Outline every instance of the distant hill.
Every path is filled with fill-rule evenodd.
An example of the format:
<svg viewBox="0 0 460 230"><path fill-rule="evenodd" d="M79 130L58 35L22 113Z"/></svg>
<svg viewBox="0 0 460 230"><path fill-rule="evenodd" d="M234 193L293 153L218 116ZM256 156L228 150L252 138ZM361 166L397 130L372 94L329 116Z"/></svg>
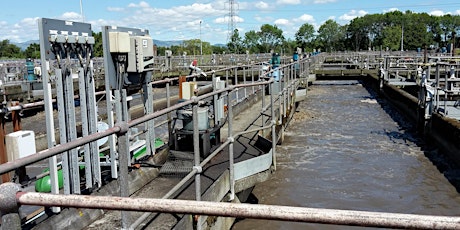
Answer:
<svg viewBox="0 0 460 230"><path fill-rule="evenodd" d="M181 44L185 41L181 40L169 41L165 41L157 40L153 39L154 44L158 47L167 47L176 46L183 45Z"/></svg>
<svg viewBox="0 0 460 230"><path fill-rule="evenodd" d="M22 50L24 51L26 48L30 46L30 44L37 43L35 44L39 44L39 40L32 40L28 41L20 43L11 42L11 44L13 44L17 46Z"/></svg>

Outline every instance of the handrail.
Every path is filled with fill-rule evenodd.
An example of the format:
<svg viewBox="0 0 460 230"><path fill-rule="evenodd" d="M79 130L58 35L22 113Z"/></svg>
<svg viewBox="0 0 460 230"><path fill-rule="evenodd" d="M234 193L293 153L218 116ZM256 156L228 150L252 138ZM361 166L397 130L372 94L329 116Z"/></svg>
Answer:
<svg viewBox="0 0 460 230"><path fill-rule="evenodd" d="M62 207L91 208L114 210L139 211L188 214L232 217L275 220L315 223L357 226L402 228L431 229L460 229L460 217L452 216L442 216L394 213L329 209L297 207L274 205L249 204L218 202L162 199L144 198L132 198L108 196L66 195L65 196L30 192L19 192L13 193L15 202L19 204L26 205L58 206Z"/></svg>
<svg viewBox="0 0 460 230"><path fill-rule="evenodd" d="M189 100L168 107L159 111L154 112L133 120L119 122L109 129L82 137L78 138L73 141L57 145L53 147L20 159L0 165L0 174L6 173L16 169L42 160L57 155L61 153L108 136L116 134L124 138L129 128L142 124L160 116L164 115L188 105L193 105L195 114L195 108L200 104L203 99L227 93L228 100L230 92L243 88L270 85L275 82L274 77L267 80L249 83L238 84L234 85L202 95L193 97ZM241 135L252 132L256 132L265 129L272 128L272 132L275 132L274 126L277 124L273 120L270 125L254 129L236 133L230 137L202 161L195 164L191 172L163 197L168 198L174 194L185 183L195 175L201 173L201 168L207 164L211 159L225 148L229 146L230 158L233 159L233 143L234 139ZM290 88L298 82L291 79L293 73L291 68L294 64L300 62L293 62L279 67L279 69L284 69L288 75L284 88ZM167 78L163 80L152 82L151 85L169 83L178 78ZM276 99L282 103L281 98L290 91L283 89L276 95ZM274 116L273 108L275 105L272 93L271 100L271 105L263 108L263 112L272 106L272 116ZM264 76L268 76L276 70L261 72L260 79L264 79ZM242 66L232 66L217 71L227 71L240 67ZM235 191L232 184L232 196ZM120 154L123 155L124 145ZM244 68L252 66L250 65L244 65ZM231 106L229 106L229 115L231 112ZM216 71L210 71L214 75ZM14 109L24 108L20 106ZM193 77L193 74L186 77ZM231 127L229 123L229 131ZM198 125L193 126L198 128ZM232 159L230 164L232 165Z"/></svg>

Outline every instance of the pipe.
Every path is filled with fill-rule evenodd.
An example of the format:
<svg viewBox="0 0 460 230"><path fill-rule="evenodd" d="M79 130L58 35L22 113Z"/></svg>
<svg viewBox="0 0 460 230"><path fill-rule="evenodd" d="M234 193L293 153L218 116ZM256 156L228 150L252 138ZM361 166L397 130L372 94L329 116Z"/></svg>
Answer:
<svg viewBox="0 0 460 230"><path fill-rule="evenodd" d="M355 226L398 228L435 229L460 229L460 217L440 216L409 214L403 214L379 212L327 209L271 205L200 201L180 200L165 199L131 198L108 196L68 195L59 195L30 192L20 192L16 193L16 201L22 205L55 206L66 207L100 209L134 211L189 214L232 217L288 221Z"/></svg>

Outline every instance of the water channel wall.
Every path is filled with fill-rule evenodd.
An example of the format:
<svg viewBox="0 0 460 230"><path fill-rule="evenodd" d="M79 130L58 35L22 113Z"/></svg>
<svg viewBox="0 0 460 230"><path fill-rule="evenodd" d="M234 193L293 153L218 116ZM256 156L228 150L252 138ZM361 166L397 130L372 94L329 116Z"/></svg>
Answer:
<svg viewBox="0 0 460 230"><path fill-rule="evenodd" d="M456 164L460 164L460 121L440 115L439 113L433 113L430 119L425 122L424 135L427 141L432 143L448 154L448 155ZM381 92L386 98L390 100L392 104L406 116L413 124L417 124L418 120L418 99L404 90L395 86L387 84L384 84L381 90L379 88L379 81L377 75L373 73L368 73L366 79L374 90Z"/></svg>

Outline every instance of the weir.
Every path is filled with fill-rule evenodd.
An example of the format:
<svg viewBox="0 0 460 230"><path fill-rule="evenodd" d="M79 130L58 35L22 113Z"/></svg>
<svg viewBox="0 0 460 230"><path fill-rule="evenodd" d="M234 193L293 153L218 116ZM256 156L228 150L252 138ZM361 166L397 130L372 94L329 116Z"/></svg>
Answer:
<svg viewBox="0 0 460 230"><path fill-rule="evenodd" d="M48 171L40 177L49 179L49 190L37 192L33 190L38 180L32 181L22 178L14 184L5 176L1 185L2 229L31 228L35 229L64 228L80 229L117 228L128 229L147 228L204 229L210 228L231 229L236 217L363 226L431 229L436 228L459 228L460 219L456 217L367 212L280 206L240 204L246 202L257 184L268 180L277 170L277 144L282 144L285 130L300 103L308 94L308 83L316 79L364 79L415 122L427 137L431 137L455 159L459 151L458 121L456 117L458 65L456 58L424 63L415 53L414 58L381 53L323 54L282 63L275 69L266 69L264 62L234 63L230 65L188 66L187 76L154 80L153 75L157 67L150 49L150 37L148 31L131 28L105 27L103 32L106 115L104 123L100 123L96 100L93 59L90 55L93 43L90 23L68 23L52 19L41 19L39 24L41 36L42 63L52 62L51 72L56 73L52 79L44 70L43 83L48 148L30 152L0 164L0 174L24 172L27 166L47 161ZM55 136L52 91L56 90L59 131L59 145ZM78 89L81 107L78 111L74 103L74 62L77 62ZM155 107L161 102L154 91L159 84L165 87L161 107ZM23 106L4 108L4 113L23 110ZM144 111L134 118L133 110L136 106ZM431 77L432 67L436 67L435 78ZM140 93L129 94L130 89ZM168 68L174 65L168 61ZM211 81L197 81L207 78Z"/></svg>

